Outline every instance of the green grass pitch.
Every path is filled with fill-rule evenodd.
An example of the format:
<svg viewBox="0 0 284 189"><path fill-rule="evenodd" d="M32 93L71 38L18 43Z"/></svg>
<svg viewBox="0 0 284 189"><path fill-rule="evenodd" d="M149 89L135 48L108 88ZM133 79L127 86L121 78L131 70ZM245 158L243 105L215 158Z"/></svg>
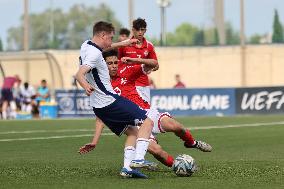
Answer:
<svg viewBox="0 0 284 189"><path fill-rule="evenodd" d="M143 188L147 189L186 188L190 189L205 188L215 189L234 188L250 189L255 188L284 188L284 116L253 116L231 117L186 117L177 119L187 127L194 128L192 132L196 139L201 139L213 145L213 151L209 153L200 152L194 149L187 149L183 147L183 143L171 133L159 135L158 139L163 148L175 157L179 154L188 154L194 157L200 170L190 177L178 177L168 168L159 163L160 170L156 172L142 171L150 177L149 179L123 179L118 176L122 165L124 136L120 138L110 134L110 130L106 130L95 150L85 155L79 155L77 151L81 145L90 142L94 126L94 120L89 119L81 120L45 120L23 121L0 121L0 188L15 188L19 189L26 188L82 188L103 189L107 188L120 189L138 189ZM147 155L147 159L154 160L151 155Z"/></svg>

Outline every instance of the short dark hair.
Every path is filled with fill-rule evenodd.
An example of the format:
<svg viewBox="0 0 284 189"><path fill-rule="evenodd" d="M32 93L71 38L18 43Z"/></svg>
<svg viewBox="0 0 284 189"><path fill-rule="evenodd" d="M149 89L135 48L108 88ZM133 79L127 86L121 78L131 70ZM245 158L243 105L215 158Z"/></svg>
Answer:
<svg viewBox="0 0 284 189"><path fill-rule="evenodd" d="M147 28L147 24L145 20L146 19L138 18L137 19L133 21L133 28L137 30L139 30L141 28Z"/></svg>
<svg viewBox="0 0 284 189"><path fill-rule="evenodd" d="M43 83L47 83L45 79L42 79L41 82Z"/></svg>
<svg viewBox="0 0 284 189"><path fill-rule="evenodd" d="M103 53L102 54L104 59L108 58L106 57L114 56L118 56L118 52L115 50L110 50L108 51L103 51Z"/></svg>
<svg viewBox="0 0 284 189"><path fill-rule="evenodd" d="M102 21L98 21L100 22L96 22L93 27L93 35L95 35L99 33L104 31L105 32L110 33L115 31L114 26L110 23Z"/></svg>
<svg viewBox="0 0 284 189"><path fill-rule="evenodd" d="M119 32L119 35L126 35L128 38L130 34L130 32L131 31L126 28L121 28Z"/></svg>

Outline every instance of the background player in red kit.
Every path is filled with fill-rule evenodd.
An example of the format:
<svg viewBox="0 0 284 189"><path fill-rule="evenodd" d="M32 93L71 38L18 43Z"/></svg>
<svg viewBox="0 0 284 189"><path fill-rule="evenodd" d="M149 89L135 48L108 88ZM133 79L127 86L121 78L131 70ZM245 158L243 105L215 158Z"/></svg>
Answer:
<svg viewBox="0 0 284 189"><path fill-rule="evenodd" d="M120 59L122 58L127 61L128 58L138 58L140 62L145 63L145 62L153 64L156 64L155 68L153 68L153 70L157 70L158 68L158 64L157 57L155 52L154 47L151 42L147 41L144 36L146 32L147 26L145 19L139 18L133 21L133 26L132 31L133 35L132 39L138 39L138 42L134 45L119 48L118 51L118 58ZM135 83L136 89L138 93L143 99L149 103L150 103L150 87L149 80L147 75L141 75L136 81Z"/></svg>

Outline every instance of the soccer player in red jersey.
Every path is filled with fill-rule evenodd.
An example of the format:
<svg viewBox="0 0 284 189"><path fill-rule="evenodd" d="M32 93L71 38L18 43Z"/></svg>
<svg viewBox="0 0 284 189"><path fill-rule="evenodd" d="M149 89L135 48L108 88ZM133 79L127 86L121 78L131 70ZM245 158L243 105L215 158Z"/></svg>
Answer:
<svg viewBox="0 0 284 189"><path fill-rule="evenodd" d="M129 30L126 28L121 28L119 32L118 40L119 42L124 41L128 39L129 39L130 34L130 30Z"/></svg>
<svg viewBox="0 0 284 189"><path fill-rule="evenodd" d="M145 39L144 35L145 35L147 28L147 24L145 20L146 19L139 18L133 21L133 26L132 30L133 36L131 39L137 39L138 41L136 44L129 46L122 47L118 49L118 58L120 59L124 58L125 61L129 58L137 58L142 61L146 61L152 64L153 64L157 65L153 69L154 71L158 69L158 63L156 54L154 48L153 44ZM138 93L143 99L149 103L150 103L150 87L149 80L147 75L141 75L136 81L135 83L136 89Z"/></svg>
<svg viewBox="0 0 284 189"><path fill-rule="evenodd" d="M151 63L139 64L131 64L119 67L119 65L115 50L103 53L104 58L108 66L110 76L112 81L111 82L114 89L118 94L127 98L138 105L144 109L149 109L151 106L140 97L135 89L135 80L142 75L146 74L156 65ZM184 142L185 147L192 148L196 148L202 151L206 152L210 152L212 149L212 147L204 142L194 140L190 132L184 128L184 126L175 120L167 113L161 113L158 120L153 123L158 125L159 130L153 131L155 133L174 132L176 136L180 137ZM157 144L155 137L152 134L150 144L148 150L153 156L165 165L171 167L173 163L174 159L173 157L163 150L161 146ZM99 119L96 123L96 132L93 139L92 143L94 147L98 142L103 126L103 124ZM85 146L80 149L80 153L86 153L93 149ZM127 59L130 61L133 61L137 59Z"/></svg>

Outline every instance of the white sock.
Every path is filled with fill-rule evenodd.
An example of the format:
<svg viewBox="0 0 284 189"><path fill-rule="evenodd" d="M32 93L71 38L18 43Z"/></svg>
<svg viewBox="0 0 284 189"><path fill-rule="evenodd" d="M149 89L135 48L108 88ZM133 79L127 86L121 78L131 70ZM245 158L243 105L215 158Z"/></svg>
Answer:
<svg viewBox="0 0 284 189"><path fill-rule="evenodd" d="M132 146L128 146L124 148L124 168L125 168L130 171L132 170L129 165L130 165L130 162L134 159L135 155L135 148Z"/></svg>
<svg viewBox="0 0 284 189"><path fill-rule="evenodd" d="M5 121L7 118L7 113L8 112L4 111L2 113L2 117Z"/></svg>
<svg viewBox="0 0 284 189"><path fill-rule="evenodd" d="M148 149L149 143L149 139L142 138L138 138L136 142L136 147L135 160L140 160L144 159L145 156Z"/></svg>

